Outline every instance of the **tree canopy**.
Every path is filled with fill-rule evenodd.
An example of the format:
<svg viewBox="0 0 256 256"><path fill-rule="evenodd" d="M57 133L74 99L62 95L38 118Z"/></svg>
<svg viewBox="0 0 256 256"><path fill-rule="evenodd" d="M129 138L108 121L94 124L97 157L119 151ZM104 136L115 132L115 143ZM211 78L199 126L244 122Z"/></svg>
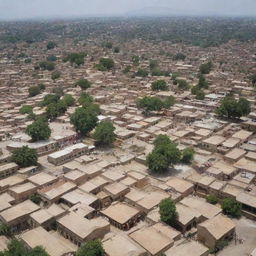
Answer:
<svg viewBox="0 0 256 256"><path fill-rule="evenodd" d="M161 221L169 225L173 226L178 217L178 212L177 214L175 203L170 199L165 199L161 201L159 205L159 212Z"/></svg>
<svg viewBox="0 0 256 256"><path fill-rule="evenodd" d="M41 119L36 119L32 124L28 125L26 129L26 133L31 137L34 142L42 140L46 140L50 137L51 133L51 129L49 127L48 123Z"/></svg>
<svg viewBox="0 0 256 256"><path fill-rule="evenodd" d="M86 79L81 79L77 81L75 85L80 87L81 89L85 90L91 87L91 82Z"/></svg>
<svg viewBox="0 0 256 256"><path fill-rule="evenodd" d="M71 122L74 126L77 132L84 136L88 134L88 132L92 131L96 126L98 121L97 114L96 112L89 108L80 107L75 110L75 112L71 115L70 120Z"/></svg>
<svg viewBox="0 0 256 256"><path fill-rule="evenodd" d="M69 94L65 94L62 99L65 104L65 105L69 107L69 106L73 106L75 104L75 100L73 96Z"/></svg>
<svg viewBox="0 0 256 256"><path fill-rule="evenodd" d="M216 112L220 117L235 118L239 118L243 116L247 116L251 111L250 103L247 99L243 98L239 98L241 99L237 100L232 96L226 96L221 102L220 106L217 108Z"/></svg>
<svg viewBox="0 0 256 256"><path fill-rule="evenodd" d="M209 74L211 71L213 67L213 64L210 60L209 62L202 64L201 64L199 69L200 69L201 74Z"/></svg>
<svg viewBox="0 0 256 256"><path fill-rule="evenodd" d="M31 149L27 146L23 146L23 147L17 149L13 151L11 158L11 160L21 167L27 167L37 165L37 161L38 157L35 149Z"/></svg>
<svg viewBox="0 0 256 256"><path fill-rule="evenodd" d="M33 112L33 107L30 105L23 105L19 110L20 113L23 114L29 114Z"/></svg>
<svg viewBox="0 0 256 256"><path fill-rule="evenodd" d="M53 41L49 41L47 44L47 48L48 50L53 49L58 45L54 42Z"/></svg>
<svg viewBox="0 0 256 256"><path fill-rule="evenodd" d="M102 121L97 125L95 130L93 134L93 138L95 139L96 143L96 145L110 145L115 141L116 137L115 132L114 134L115 128L112 123L113 122L107 121Z"/></svg>
<svg viewBox="0 0 256 256"><path fill-rule="evenodd" d="M171 96L169 97L165 100L161 100L161 99L157 97L145 96L145 97L138 99L137 100L136 104L139 109L142 109L146 112L144 113L148 113L151 111L159 111L165 108L167 109L171 107L175 102L175 98Z"/></svg>
<svg viewBox="0 0 256 256"><path fill-rule="evenodd" d="M110 58L102 58L100 59L98 64L96 64L96 68L100 71L108 71L114 68L115 64L114 60Z"/></svg>
<svg viewBox="0 0 256 256"><path fill-rule="evenodd" d="M167 171L169 166L178 163L181 159L181 153L176 144L170 140L168 136L164 135L158 135L155 140L154 143L154 147L153 151L149 154L147 155L146 160L146 164L151 171L157 173L163 173Z"/></svg>
<svg viewBox="0 0 256 256"><path fill-rule="evenodd" d="M182 151L182 155L181 162L188 164L191 163L192 159L193 161L194 155L194 149L192 148L186 148Z"/></svg>
<svg viewBox="0 0 256 256"><path fill-rule="evenodd" d="M32 249L28 249L23 245L21 241L18 241L17 239L13 239L8 243L6 251L0 252L0 256L51 256L40 246L36 246L36 247Z"/></svg>
<svg viewBox="0 0 256 256"><path fill-rule="evenodd" d="M80 52L78 53L70 53L63 57L63 62L70 62L72 65L75 64L78 66L83 65L84 63L84 59L87 54L84 52Z"/></svg>
<svg viewBox="0 0 256 256"><path fill-rule="evenodd" d="M227 198L223 199L221 206L224 213L225 214L234 218L239 218L241 215L241 204L236 201L235 199L231 198Z"/></svg>
<svg viewBox="0 0 256 256"><path fill-rule="evenodd" d="M105 252L103 248L102 244L100 240L95 240L93 241L89 241L81 246L76 253L76 256L104 256L105 254Z"/></svg>
<svg viewBox="0 0 256 256"><path fill-rule="evenodd" d="M167 85L166 81L162 80L156 80L158 81L154 81L151 85L152 90L156 91L159 90L167 90Z"/></svg>

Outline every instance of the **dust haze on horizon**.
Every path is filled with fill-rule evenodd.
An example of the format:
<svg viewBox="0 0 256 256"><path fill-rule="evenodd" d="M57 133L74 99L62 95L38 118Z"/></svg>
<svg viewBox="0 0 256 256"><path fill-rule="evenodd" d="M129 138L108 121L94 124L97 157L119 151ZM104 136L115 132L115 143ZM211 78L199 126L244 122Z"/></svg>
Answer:
<svg viewBox="0 0 256 256"><path fill-rule="evenodd" d="M205 16L209 15L220 16L256 16L256 0L95 0L91 1L87 0L0 0L0 20L40 19L43 18L66 18L75 17L120 16L171 16L177 15L192 16Z"/></svg>

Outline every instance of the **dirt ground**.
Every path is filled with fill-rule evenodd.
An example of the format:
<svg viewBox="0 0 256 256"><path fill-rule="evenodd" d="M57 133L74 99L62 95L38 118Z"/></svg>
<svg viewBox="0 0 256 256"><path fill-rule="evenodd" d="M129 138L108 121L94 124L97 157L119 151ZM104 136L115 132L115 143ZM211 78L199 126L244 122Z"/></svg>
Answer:
<svg viewBox="0 0 256 256"><path fill-rule="evenodd" d="M237 243L236 245L234 240L217 255L220 256L249 256L250 254L256 246L256 223L250 220L243 217L239 220L234 220L237 224L236 229L237 236L239 239L243 239L243 243L241 244Z"/></svg>

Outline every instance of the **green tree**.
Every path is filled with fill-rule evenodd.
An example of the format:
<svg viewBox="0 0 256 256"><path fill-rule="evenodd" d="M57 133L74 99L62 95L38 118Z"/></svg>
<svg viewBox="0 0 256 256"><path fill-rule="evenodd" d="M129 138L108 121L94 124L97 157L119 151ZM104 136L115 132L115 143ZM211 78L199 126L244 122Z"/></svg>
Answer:
<svg viewBox="0 0 256 256"><path fill-rule="evenodd" d="M19 110L20 113L23 114L29 114L33 112L33 107L30 105L23 105Z"/></svg>
<svg viewBox="0 0 256 256"><path fill-rule="evenodd" d="M37 119L39 120L35 120L32 124L28 125L25 132L32 138L32 141L36 142L34 141L46 140L50 137L51 133L51 129L49 127L48 123L41 119Z"/></svg>
<svg viewBox="0 0 256 256"><path fill-rule="evenodd" d="M116 138L116 134L114 133L115 129L115 128L112 123L113 122L107 121L102 121L97 125L95 130L93 134L93 138L95 139L96 143L96 145L110 145L114 142Z"/></svg>
<svg viewBox="0 0 256 256"><path fill-rule="evenodd" d="M210 195L207 195L206 199L208 203L213 204L214 205L218 203L218 197L217 196L213 194L208 194Z"/></svg>
<svg viewBox="0 0 256 256"><path fill-rule="evenodd" d="M94 101L92 96L87 93L83 93L85 92L81 93L81 94L78 100L79 104L85 107L92 104L93 102Z"/></svg>
<svg viewBox="0 0 256 256"><path fill-rule="evenodd" d="M0 236L4 236L2 235L6 236L10 235L10 227L9 226L4 224L0 224Z"/></svg>
<svg viewBox="0 0 256 256"><path fill-rule="evenodd" d="M172 106L174 105L176 100L175 101L175 97L171 96L169 96L163 101L164 105L164 108L168 109Z"/></svg>
<svg viewBox="0 0 256 256"><path fill-rule="evenodd" d="M53 41L49 41L47 44L47 48L48 50L53 49L58 45L54 42Z"/></svg>
<svg viewBox="0 0 256 256"><path fill-rule="evenodd" d="M233 96L226 96L221 102L220 106L217 108L216 112L220 117L235 118L240 118L241 116L245 116L249 114L251 110L250 103L247 99L243 98L241 98L237 101Z"/></svg>
<svg viewBox="0 0 256 256"><path fill-rule="evenodd" d="M166 135L161 134L157 136L153 143L155 147L156 147L167 144L171 144L172 142L168 136Z"/></svg>
<svg viewBox="0 0 256 256"><path fill-rule="evenodd" d="M29 198L31 201L38 205L40 204L42 200L39 194L36 193L31 195L30 194Z"/></svg>
<svg viewBox="0 0 256 256"><path fill-rule="evenodd" d="M154 148L153 152L157 153L158 154L164 155L168 161L168 164L173 166L175 164L179 163L181 159L181 152L177 147L177 146L174 142L170 142L172 143L164 144L160 145Z"/></svg>
<svg viewBox="0 0 256 256"><path fill-rule="evenodd" d="M100 71L108 71L114 68L115 64L114 60L110 58L101 58L99 61L98 65L97 63L95 67Z"/></svg>
<svg viewBox="0 0 256 256"><path fill-rule="evenodd" d="M194 157L194 153L195 153L193 148L187 148L182 151L182 155L181 162L188 164L192 162Z"/></svg>
<svg viewBox="0 0 256 256"><path fill-rule="evenodd" d="M41 91L39 87L37 86L31 86L31 88L30 86L28 90L29 92L29 97L33 97L39 94L40 94Z"/></svg>
<svg viewBox="0 0 256 256"><path fill-rule="evenodd" d="M81 89L85 90L91 87L91 82L86 79L79 79L81 80L77 81L75 85L80 87Z"/></svg>
<svg viewBox="0 0 256 256"><path fill-rule="evenodd" d="M178 88L181 90L189 90L190 86L188 82L185 80L179 79L181 80L177 80Z"/></svg>
<svg viewBox="0 0 256 256"><path fill-rule="evenodd" d="M93 130L97 124L98 121L97 114L93 111L89 109L87 109L83 107L80 107L75 110L75 111L71 116L70 120L76 129L76 131L80 133L82 136L87 135L87 133Z"/></svg>
<svg viewBox="0 0 256 256"><path fill-rule="evenodd" d="M114 47L113 53L114 52L115 53L119 53L120 52L120 48L121 47L118 46Z"/></svg>
<svg viewBox="0 0 256 256"><path fill-rule="evenodd" d="M138 66L140 61L140 57L136 55L132 56L132 61L135 66Z"/></svg>
<svg viewBox="0 0 256 256"><path fill-rule="evenodd" d="M251 82L254 88L255 86L256 88L256 73L250 76L250 78Z"/></svg>
<svg viewBox="0 0 256 256"><path fill-rule="evenodd" d="M146 160L146 164L148 168L152 171L156 173L163 173L168 171L168 167L177 163L181 160L181 153L176 144L170 140L168 136L164 135L158 135L154 141L154 148L152 152L147 156Z"/></svg>
<svg viewBox="0 0 256 256"><path fill-rule="evenodd" d="M164 102L160 99L156 97L144 96L146 97L137 100L137 107L140 109L145 109L143 110L147 113L151 111L158 111L162 110L164 106Z"/></svg>
<svg viewBox="0 0 256 256"><path fill-rule="evenodd" d="M213 63L211 61L200 65L200 69L199 67L201 74L209 74L211 71L213 67Z"/></svg>
<svg viewBox="0 0 256 256"><path fill-rule="evenodd" d="M231 198L225 198L222 202L221 206L224 213L225 214L234 218L239 218L241 215L241 208L242 208L240 203L238 203L235 199Z"/></svg>
<svg viewBox="0 0 256 256"><path fill-rule="evenodd" d="M246 99L244 98L240 98L237 104L238 105L237 108L240 109L242 116L248 116L246 115L250 114L251 110L251 106L250 102Z"/></svg>
<svg viewBox="0 0 256 256"><path fill-rule="evenodd" d="M167 90L167 85L166 81L162 80L156 80L158 81L154 81L151 85L152 90L156 91L159 90Z"/></svg>
<svg viewBox="0 0 256 256"><path fill-rule="evenodd" d="M52 103L57 103L59 101L60 97L60 95L54 94L49 94L45 95L43 100L40 105L42 106L46 106Z"/></svg>
<svg viewBox="0 0 256 256"><path fill-rule="evenodd" d="M46 110L46 114L47 118L51 119L52 120L53 120L59 116L65 113L67 109L67 106L65 102L63 101L65 100L60 100L56 103L52 103L47 106Z"/></svg>
<svg viewBox="0 0 256 256"><path fill-rule="evenodd" d="M137 72L136 71L135 76L142 77L146 77L150 74L149 73L147 70L140 68L139 68Z"/></svg>
<svg viewBox="0 0 256 256"><path fill-rule="evenodd" d="M198 100L204 100L205 96L205 94L203 90L198 90L196 93L196 97L194 97Z"/></svg>
<svg viewBox="0 0 256 256"><path fill-rule="evenodd" d="M42 61L41 63L40 61L38 65L39 69L44 70L53 71L55 68L55 64L52 62L46 61Z"/></svg>
<svg viewBox="0 0 256 256"><path fill-rule="evenodd" d="M153 70L157 68L158 66L158 61L156 60L150 60L149 66L150 70Z"/></svg>
<svg viewBox="0 0 256 256"><path fill-rule="evenodd" d="M36 247L30 250L29 250L28 254L24 255L25 256L50 256L45 250L44 248L40 246L36 246Z"/></svg>
<svg viewBox="0 0 256 256"><path fill-rule="evenodd" d="M177 54L173 56L173 60L177 61L178 60L183 60L183 62L186 58L186 55L182 53L177 53Z"/></svg>
<svg viewBox="0 0 256 256"><path fill-rule="evenodd" d="M65 104L65 105L69 107L74 105L75 104L75 100L72 95L68 94L65 94L62 99Z"/></svg>
<svg viewBox="0 0 256 256"><path fill-rule="evenodd" d="M103 248L102 244L100 240L95 240L93 241L89 241L81 246L76 253L76 256L104 256L105 254L105 252Z"/></svg>
<svg viewBox="0 0 256 256"><path fill-rule="evenodd" d="M175 203L170 199L165 199L161 201L159 205L159 212L161 221L171 226L175 224L175 222L178 218L178 212L177 214Z"/></svg>
<svg viewBox="0 0 256 256"><path fill-rule="evenodd" d="M55 62L57 59L58 58L54 55L50 55L47 57L47 61Z"/></svg>
<svg viewBox="0 0 256 256"><path fill-rule="evenodd" d="M35 149L31 149L27 147L29 146L24 146L20 148L13 151L11 158L11 160L17 164L21 167L27 167L37 165L37 161L38 157Z"/></svg>
<svg viewBox="0 0 256 256"><path fill-rule="evenodd" d="M200 74L199 77L198 85L197 85L199 89L208 89L208 83L205 78L203 74Z"/></svg>
<svg viewBox="0 0 256 256"><path fill-rule="evenodd" d="M84 64L84 59L87 54L83 52L79 52L81 53L70 53L68 54L63 58L63 62L67 62L69 61L72 65L75 64L78 66L79 66Z"/></svg>
<svg viewBox="0 0 256 256"><path fill-rule="evenodd" d="M52 80L54 80L54 81L60 78L61 74L61 72L59 71L54 71L51 75Z"/></svg>
<svg viewBox="0 0 256 256"><path fill-rule="evenodd" d="M169 164L169 163L165 155L160 154L153 151L153 152L147 155L146 160L146 165L149 169L150 170L155 173L164 173L168 170Z"/></svg>

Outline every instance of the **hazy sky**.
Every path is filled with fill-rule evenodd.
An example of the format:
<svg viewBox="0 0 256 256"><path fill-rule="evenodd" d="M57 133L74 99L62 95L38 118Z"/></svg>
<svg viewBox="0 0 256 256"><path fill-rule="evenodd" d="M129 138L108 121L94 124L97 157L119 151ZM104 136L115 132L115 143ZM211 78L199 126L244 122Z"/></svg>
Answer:
<svg viewBox="0 0 256 256"><path fill-rule="evenodd" d="M36 18L59 17L85 16L120 15L134 15L138 14L143 15L155 14L202 15L206 14L215 15L239 15L256 16L256 0L0 0L0 20L6 20Z"/></svg>

